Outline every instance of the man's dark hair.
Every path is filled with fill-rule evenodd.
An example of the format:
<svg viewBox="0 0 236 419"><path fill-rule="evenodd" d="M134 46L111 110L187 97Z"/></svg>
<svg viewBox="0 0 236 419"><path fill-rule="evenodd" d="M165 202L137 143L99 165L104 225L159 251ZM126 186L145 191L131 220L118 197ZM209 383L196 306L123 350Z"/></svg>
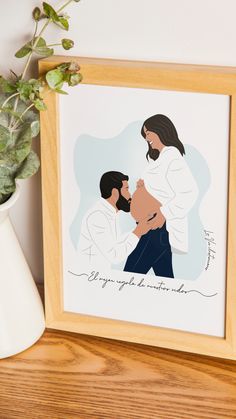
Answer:
<svg viewBox="0 0 236 419"><path fill-rule="evenodd" d="M120 172L112 171L103 174L100 181L100 186L101 196L105 199L109 198L110 197L112 193L112 189L115 188L119 190L119 192L123 185L122 182L125 181L129 181L129 176L125 175Z"/></svg>

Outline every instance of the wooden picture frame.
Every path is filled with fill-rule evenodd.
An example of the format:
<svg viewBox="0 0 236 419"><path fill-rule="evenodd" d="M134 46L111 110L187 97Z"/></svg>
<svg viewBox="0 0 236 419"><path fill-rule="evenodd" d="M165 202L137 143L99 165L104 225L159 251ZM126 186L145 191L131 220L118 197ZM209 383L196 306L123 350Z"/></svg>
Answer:
<svg viewBox="0 0 236 419"><path fill-rule="evenodd" d="M61 192L60 188L61 180L59 159L60 151L59 115L58 95L52 93L46 97L47 111L40 114L41 124L41 142L43 218L45 283L46 326L50 328L139 343L189 352L236 360L236 263L236 234L235 225L236 201L236 68L145 62L125 61L90 58L57 56L39 60L39 71L41 75L62 62L77 60L80 66L84 84L161 90L226 95L230 97L230 132L228 170L228 204L226 278L225 333L223 337L217 337L149 325L138 324L133 322L68 312L64 310L63 299L63 289L61 209Z"/></svg>

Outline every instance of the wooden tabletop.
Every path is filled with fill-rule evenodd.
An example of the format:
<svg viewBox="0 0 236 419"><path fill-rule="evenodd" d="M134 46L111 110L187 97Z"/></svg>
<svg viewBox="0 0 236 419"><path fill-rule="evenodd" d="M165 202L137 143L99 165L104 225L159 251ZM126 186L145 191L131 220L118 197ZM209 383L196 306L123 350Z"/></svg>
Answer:
<svg viewBox="0 0 236 419"><path fill-rule="evenodd" d="M39 341L32 347L18 355L0 361L0 419L27 419L42 418L81 419L85 418L104 419L163 419L174 418L219 419L236 418L236 362L207 357L127 343L57 331L47 330Z"/></svg>

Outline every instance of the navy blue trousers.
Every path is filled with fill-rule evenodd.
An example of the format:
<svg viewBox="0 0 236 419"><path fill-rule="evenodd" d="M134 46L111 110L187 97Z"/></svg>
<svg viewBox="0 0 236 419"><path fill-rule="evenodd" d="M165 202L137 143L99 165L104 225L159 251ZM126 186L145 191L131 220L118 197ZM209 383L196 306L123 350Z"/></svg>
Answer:
<svg viewBox="0 0 236 419"><path fill-rule="evenodd" d="M165 277L174 278L173 270L172 265L172 256L171 247L169 241L169 234L166 228L166 224L164 224L162 228L159 228L155 230L151 230L146 234L142 236L133 252L129 256L124 267L124 271L138 273L147 274L150 269L153 268L155 275Z"/></svg>

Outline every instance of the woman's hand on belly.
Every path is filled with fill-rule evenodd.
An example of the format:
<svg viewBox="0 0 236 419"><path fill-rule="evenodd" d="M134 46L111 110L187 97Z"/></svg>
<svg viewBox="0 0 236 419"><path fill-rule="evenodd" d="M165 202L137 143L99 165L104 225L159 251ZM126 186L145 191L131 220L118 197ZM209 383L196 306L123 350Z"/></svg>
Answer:
<svg viewBox="0 0 236 419"><path fill-rule="evenodd" d="M136 184L136 187L139 188L144 187L144 180L143 179L139 179Z"/></svg>

